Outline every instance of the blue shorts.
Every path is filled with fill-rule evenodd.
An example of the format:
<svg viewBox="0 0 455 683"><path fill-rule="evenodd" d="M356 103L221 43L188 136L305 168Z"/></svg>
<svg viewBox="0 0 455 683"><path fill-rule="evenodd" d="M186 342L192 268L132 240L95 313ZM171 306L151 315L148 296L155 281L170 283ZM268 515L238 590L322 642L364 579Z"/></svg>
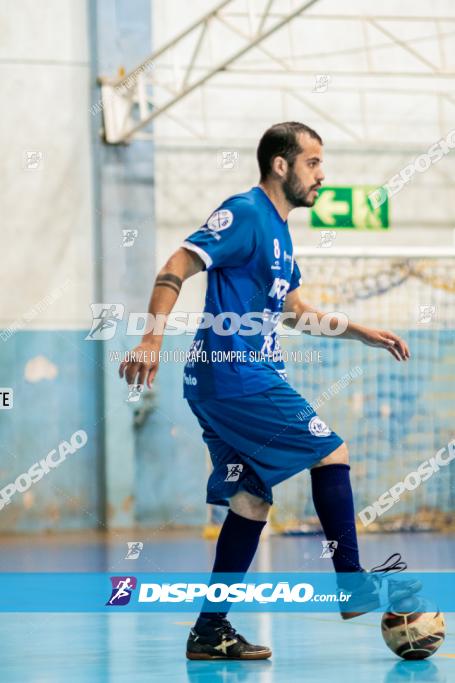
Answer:
<svg viewBox="0 0 455 683"><path fill-rule="evenodd" d="M213 468L207 484L207 503L219 505L229 505L229 498L240 490L245 490L273 504L272 487L301 471L311 467L342 444L343 440L320 419L308 402L288 384L284 383L258 394L226 399L187 400L191 409L196 416L203 430L203 438L210 452Z"/></svg>

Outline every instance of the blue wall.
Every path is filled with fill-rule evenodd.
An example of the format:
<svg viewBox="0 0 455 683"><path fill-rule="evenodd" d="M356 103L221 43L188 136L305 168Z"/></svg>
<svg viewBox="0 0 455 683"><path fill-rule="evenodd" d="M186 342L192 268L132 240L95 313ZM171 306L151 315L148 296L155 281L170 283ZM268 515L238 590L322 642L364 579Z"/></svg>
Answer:
<svg viewBox="0 0 455 683"><path fill-rule="evenodd" d="M154 277L154 199L153 144L149 141L135 141L131 145L107 146L100 140L99 130L102 123L101 116L93 121L94 140L96 245L97 302L123 303L126 311L145 311ZM108 351L123 349L130 340L122 340L118 334L112 341L98 344L100 357L104 365L103 391L104 405L104 419L100 427L103 431L105 474L106 523L109 528L129 527L134 523L136 502L135 481L135 434L133 428L133 414L129 405L125 403L126 385L119 380L116 367L108 360ZM123 0L113 3L109 0L99 0L91 5L92 71L93 103L99 101L100 93L96 85L97 76L117 76L120 65L128 72L151 53L150 19L151 5L149 0L137 0L133 3ZM121 231L126 228L138 229L138 237L133 247L124 248L120 242Z"/></svg>
<svg viewBox="0 0 455 683"><path fill-rule="evenodd" d="M14 388L14 409L0 412L0 488L12 482L32 465L43 458L62 441L68 441L73 433L82 429L88 434L88 443L36 483L24 494L18 493L13 496L11 502L0 511L0 532L96 528L101 522L103 515L100 483L102 472L102 462L99 438L100 432L100 417L98 412L96 379L99 374L93 346L84 341L85 333L69 331L20 331L2 344L0 371L3 385ZM28 381L25 377L26 363L41 355L58 370L56 378Z"/></svg>

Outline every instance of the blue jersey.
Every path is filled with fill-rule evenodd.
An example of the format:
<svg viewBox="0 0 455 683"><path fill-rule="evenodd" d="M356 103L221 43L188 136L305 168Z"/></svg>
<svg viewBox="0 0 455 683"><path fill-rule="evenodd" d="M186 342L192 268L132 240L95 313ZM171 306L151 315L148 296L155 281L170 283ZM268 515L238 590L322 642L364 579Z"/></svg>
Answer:
<svg viewBox="0 0 455 683"><path fill-rule="evenodd" d="M184 367L184 397L191 399L237 397L261 392L287 381L276 329L287 293L297 288L301 282L300 271L294 259L292 242L287 222L282 219L272 202L260 187L256 186L247 192L230 197L211 215L200 229L188 237L182 246L197 253L205 264L208 276L204 313L210 324L200 323L191 348L192 355Z"/></svg>

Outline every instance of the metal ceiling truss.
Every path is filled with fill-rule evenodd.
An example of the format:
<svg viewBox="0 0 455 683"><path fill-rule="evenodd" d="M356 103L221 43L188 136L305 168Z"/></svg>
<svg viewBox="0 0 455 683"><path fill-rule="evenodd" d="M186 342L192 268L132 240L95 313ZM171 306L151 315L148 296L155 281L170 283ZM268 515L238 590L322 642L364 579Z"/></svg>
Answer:
<svg viewBox="0 0 455 683"><path fill-rule="evenodd" d="M100 78L105 141L114 144L129 141L157 117L170 109L190 93L200 88L217 74L226 70L253 48L259 48L269 59L273 59L282 68L290 70L291 66L262 46L262 42L319 1L309 0L296 3L292 10L276 12L276 0L224 0L208 13L155 52L128 74L118 79ZM232 41L223 41L224 56L207 60L207 51L212 53L214 33L222 26L234 37ZM228 14L231 6L242 7L242 11L235 14ZM162 66L172 64L173 77L169 78L169 70Z"/></svg>
<svg viewBox="0 0 455 683"><path fill-rule="evenodd" d="M443 116L442 99L454 103L447 92L448 82L455 74L447 68L443 41L455 34L455 17L315 14L305 13L319 0L285 3L287 10L279 0L225 0L165 44L129 73L117 79L100 78L105 141L112 144L124 143L136 138L150 138L152 133L147 128L152 121L164 113L194 139L206 142L209 137L207 121L210 117L206 103L217 96L213 86L223 84L225 88L280 90L282 97L294 97L319 116L341 130L353 141L366 140L368 127L365 97L368 92L387 92L379 78L388 77L422 79L421 88L401 89L402 93L432 95L438 97L441 133L447 127ZM313 98L304 96L301 85L301 76L314 75L315 70L306 64L308 58L319 59L350 53L360 53L366 56L366 66L358 69L328 69L330 75L342 77L331 88L332 92L357 92L361 94L362 124L358 131L331 115L327 108L318 107ZM343 50L332 49L316 54L299 54L292 42L291 22L301 20L312 22L347 21L360 22L363 37L360 46ZM413 57L419 70L395 70L374 68L374 50L397 47ZM190 120L173 107L191 93L199 94L201 114ZM404 39L400 34L401 25L407 22L419 23L435 29L433 34ZM278 54L265 41L286 25L289 29L286 56ZM419 49L425 42L438 40L438 62L429 60ZM355 89L346 78L371 78ZM258 59L243 64L241 58L253 49ZM443 32L441 22L449 22L453 32ZM384 39L379 42L372 39L371 30ZM222 72L226 76L221 81L214 78ZM225 40L220 41L220 30L224 31ZM389 88L392 98L395 90ZM239 77L245 80L236 83Z"/></svg>

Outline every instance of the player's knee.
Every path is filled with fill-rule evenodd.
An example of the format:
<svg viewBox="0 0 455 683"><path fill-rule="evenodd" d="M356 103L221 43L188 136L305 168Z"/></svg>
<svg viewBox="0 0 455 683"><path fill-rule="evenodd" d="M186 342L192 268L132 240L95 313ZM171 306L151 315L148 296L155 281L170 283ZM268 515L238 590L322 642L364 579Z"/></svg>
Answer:
<svg viewBox="0 0 455 683"><path fill-rule="evenodd" d="M231 510L237 514L246 518L259 521L266 521L269 510L271 506L264 500L245 491L241 491L231 497L229 501Z"/></svg>
<svg viewBox="0 0 455 683"><path fill-rule="evenodd" d="M324 458L319 461L314 467L319 467L332 464L349 464L349 452L347 446L343 443L337 448Z"/></svg>

